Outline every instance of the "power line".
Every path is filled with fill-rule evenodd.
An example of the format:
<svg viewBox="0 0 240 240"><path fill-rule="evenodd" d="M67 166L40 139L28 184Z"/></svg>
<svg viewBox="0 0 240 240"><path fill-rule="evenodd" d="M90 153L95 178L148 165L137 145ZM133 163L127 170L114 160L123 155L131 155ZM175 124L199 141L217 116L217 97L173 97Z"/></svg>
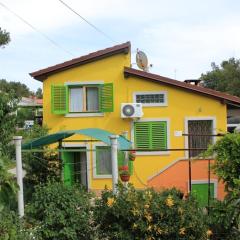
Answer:
<svg viewBox="0 0 240 240"><path fill-rule="evenodd" d="M31 28L37 32L41 35L46 39L51 42L54 46L60 49L66 53L74 57L74 55L69 51L60 46L59 44L50 38L45 34L39 30L23 18L19 15L13 11L8 7L2 3L0 1L0 5L12 14L23 22Z"/></svg>
<svg viewBox="0 0 240 240"><path fill-rule="evenodd" d="M71 7L63 1L61 0L57 0L61 3L67 8L79 17L84 21L98 32L103 35L109 40L115 43L118 43L114 40L107 34L100 29L90 22L85 18L82 16Z"/></svg>

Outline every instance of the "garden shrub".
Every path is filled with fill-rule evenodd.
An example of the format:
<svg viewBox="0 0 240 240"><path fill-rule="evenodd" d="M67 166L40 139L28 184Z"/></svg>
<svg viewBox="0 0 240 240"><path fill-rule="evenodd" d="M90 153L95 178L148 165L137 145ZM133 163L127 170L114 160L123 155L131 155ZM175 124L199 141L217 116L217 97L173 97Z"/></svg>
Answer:
<svg viewBox="0 0 240 240"><path fill-rule="evenodd" d="M211 202L211 204L208 219L209 228L210 228L212 232L212 236L211 239L214 240L218 240L222 239L227 240L239 240L240 238L240 233L238 229L237 228L238 223L237 222L239 221L238 216L240 209L240 203L236 204L232 203L230 199L225 199L224 201L220 201L216 200ZM238 215L237 213L236 211L238 211Z"/></svg>
<svg viewBox="0 0 240 240"><path fill-rule="evenodd" d="M221 235L224 235L224 239L240 239L240 177L240 133L233 133L231 134L227 134L219 140L209 149L207 154L215 155L215 162L213 166L213 170L220 180L224 182L225 186L225 190L227 194L223 202L217 201L213 202L212 205L209 218L210 224L211 227L216 236L220 236L219 238L213 236L214 239L222 239Z"/></svg>
<svg viewBox="0 0 240 240"><path fill-rule="evenodd" d="M184 239L188 240L195 239L207 239L207 227L204 222L204 215L202 209L199 207L197 202L191 197L185 200L182 199L182 194L175 189L171 190L166 190L162 192L156 192L151 189L141 190L136 190L130 185L128 189L119 184L118 194L114 195L112 191L106 189L102 194L102 198L96 200L94 213L95 221L98 225L100 239L128 240L137 239L145 240L156 239L172 240L179 239Z"/></svg>
<svg viewBox="0 0 240 240"><path fill-rule="evenodd" d="M29 226L34 229L35 235L37 239L51 240L55 239L62 240L92 239L91 222L90 194L88 193L79 186L65 186L61 183L54 182L50 182L45 185L41 185L37 186L31 202L26 209L26 220Z"/></svg>
<svg viewBox="0 0 240 240"><path fill-rule="evenodd" d="M26 236L28 235L23 231L21 224L17 215L12 211L6 210L6 209L0 213L0 240L25 240L30 239Z"/></svg>

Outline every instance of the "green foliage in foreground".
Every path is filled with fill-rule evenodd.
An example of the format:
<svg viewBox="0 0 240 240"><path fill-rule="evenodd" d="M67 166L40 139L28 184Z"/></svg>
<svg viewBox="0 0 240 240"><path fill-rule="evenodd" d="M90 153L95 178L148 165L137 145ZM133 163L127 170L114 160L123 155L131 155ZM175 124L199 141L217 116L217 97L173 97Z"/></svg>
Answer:
<svg viewBox="0 0 240 240"><path fill-rule="evenodd" d="M96 205L94 210L95 222L98 223L100 239L129 240L136 239L144 239L148 240L153 239L162 239L166 240L173 239L207 239L207 227L204 220L204 215L202 210L194 199L190 197L186 200L183 200L181 194L176 190L166 190L162 192L157 192L150 189L139 191L131 187L127 189L120 185L118 195L113 195L112 191L107 190L102 193L102 198L96 201Z"/></svg>
<svg viewBox="0 0 240 240"><path fill-rule="evenodd" d="M91 217L90 204L90 194L78 186L68 187L56 182L49 182L48 184L37 186L31 202L26 209L26 216L27 222L34 230L37 239L52 240L56 239L61 240L67 240L88 239L92 239Z"/></svg>
<svg viewBox="0 0 240 240"><path fill-rule="evenodd" d="M239 212L240 214L240 201L237 201L233 199L230 199L226 198L225 200L221 201L215 200L215 201L211 203L210 209L210 213L208 217L209 228L212 229L212 240L217 240L221 239L228 240L239 240L240 233L239 229L240 225Z"/></svg>
<svg viewBox="0 0 240 240"><path fill-rule="evenodd" d="M21 223L18 217L14 212L5 210L0 213L0 240L25 240L29 239L22 230L23 229L21 225Z"/></svg>
<svg viewBox="0 0 240 240"><path fill-rule="evenodd" d="M225 184L225 190L230 194L234 197L234 195L239 197L240 189L240 177L239 179L240 173L240 134L236 133L232 133L234 134L227 134L214 145L212 147L210 150L211 154L216 156L216 160L213 169L216 174Z"/></svg>

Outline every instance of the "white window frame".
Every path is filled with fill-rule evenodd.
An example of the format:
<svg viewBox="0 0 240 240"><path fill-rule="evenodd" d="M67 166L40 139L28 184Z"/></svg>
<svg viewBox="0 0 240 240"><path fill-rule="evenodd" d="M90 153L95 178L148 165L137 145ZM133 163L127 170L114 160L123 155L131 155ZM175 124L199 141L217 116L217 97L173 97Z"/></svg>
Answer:
<svg viewBox="0 0 240 240"><path fill-rule="evenodd" d="M67 118L71 118L88 117L104 117L104 113L100 112L84 112L76 113L72 112L74 113L69 113L65 114L65 117ZM79 87L87 85L100 85L104 84L104 81L100 80L96 81L90 81L74 82L65 82L64 85L69 86L79 86Z"/></svg>
<svg viewBox="0 0 240 240"><path fill-rule="evenodd" d="M216 127L216 117L211 116L207 116L205 117L185 117L184 127L185 129L184 133L187 134L188 134L188 122L192 120L200 121L203 120L212 120L213 124L213 130L212 134L215 135L216 135L217 130ZM188 140L188 136L185 136L184 141L185 150L186 149L188 149L189 145ZM189 157L189 151L185 151L185 158L188 159ZM213 136L213 143L215 143L217 139L216 140L216 136Z"/></svg>
<svg viewBox="0 0 240 240"><path fill-rule="evenodd" d="M170 119L168 118L141 118L141 119L134 121L131 124L131 140L134 145L135 145L134 138L134 123L137 122L159 122L163 121L167 122L167 149L171 148L170 147ZM166 155L170 155L170 152L168 151L143 151L139 152L136 152L136 155L140 156L149 155L161 155L165 156Z"/></svg>
<svg viewBox="0 0 240 240"><path fill-rule="evenodd" d="M63 142L62 145L64 148L70 148L85 147L87 151L86 153L87 161L87 182L88 190L92 189L91 188L91 178L90 169L91 171L90 166L90 144L86 143L69 143Z"/></svg>
<svg viewBox="0 0 240 240"><path fill-rule="evenodd" d="M110 146L104 143L95 143L91 146L93 147L92 155L93 153L92 157L93 161L93 178L96 179L110 179L112 178L112 174L98 175L97 172L96 155L96 147L107 146L110 148Z"/></svg>
<svg viewBox="0 0 240 240"><path fill-rule="evenodd" d="M168 98L167 91L135 91L137 92L133 92L133 102L136 102L136 96L139 95L146 95L153 94L151 95L158 94L163 94L164 96L164 101L165 99L164 103L142 103L142 106L145 107L163 107L168 106Z"/></svg>
<svg viewBox="0 0 240 240"><path fill-rule="evenodd" d="M210 184L213 183L214 185L214 198L217 198L218 192L218 181L215 179L210 179ZM208 184L208 180L192 180L191 183L191 185L198 184ZM188 193L189 191L189 181L188 183Z"/></svg>

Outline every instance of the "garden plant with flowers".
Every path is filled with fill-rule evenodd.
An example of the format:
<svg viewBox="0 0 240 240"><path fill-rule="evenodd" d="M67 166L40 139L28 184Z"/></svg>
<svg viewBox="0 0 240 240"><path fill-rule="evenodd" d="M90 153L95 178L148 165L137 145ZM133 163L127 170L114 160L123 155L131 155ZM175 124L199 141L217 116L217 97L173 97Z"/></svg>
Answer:
<svg viewBox="0 0 240 240"><path fill-rule="evenodd" d="M99 234L102 239L122 239L126 240L139 239L144 239L148 240L152 239L183 239L187 240L194 239L209 239L207 233L208 229L204 222L204 214L202 210L198 205L194 198L190 197L186 200L182 199L183 195L181 192L175 189L159 192L149 189L139 191L130 185L127 188L122 185L118 185L118 194L114 195L112 191L106 190L102 193L102 197L96 201L94 212L95 221L98 225Z"/></svg>

